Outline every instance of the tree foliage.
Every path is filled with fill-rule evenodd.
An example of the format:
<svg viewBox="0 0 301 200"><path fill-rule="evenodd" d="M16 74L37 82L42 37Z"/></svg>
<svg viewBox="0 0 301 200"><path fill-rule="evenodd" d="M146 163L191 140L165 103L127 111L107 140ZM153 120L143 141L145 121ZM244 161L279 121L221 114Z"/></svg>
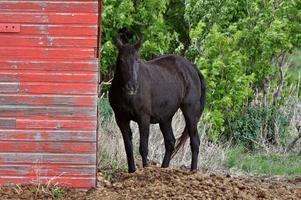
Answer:
<svg viewBox="0 0 301 200"><path fill-rule="evenodd" d="M110 66L115 63L116 51L114 41L120 34L120 30L125 29L132 34L130 40L135 40L141 36L144 42L141 55L146 60L160 54L173 53L181 54L196 64L206 77L208 88L208 101L205 119L211 126L208 135L213 140L219 139L224 135L231 134L231 124L236 123L250 102L259 101L262 106L272 105L277 107L282 104L284 99L290 92L291 85L295 85L300 77L300 55L299 50L301 42L301 0L218 0L214 1L208 0L147 0L143 1L133 0L104 0L102 53L101 65L103 73L109 72ZM259 100L255 98L256 94L262 94ZM295 89L300 91L300 86ZM296 61L292 62L293 57Z"/></svg>
<svg viewBox="0 0 301 200"><path fill-rule="evenodd" d="M102 48L101 52L102 56L101 63L103 73L108 72L111 65L115 63L116 55L116 50L114 46L115 39L121 35L120 31L125 28L130 34L129 38L131 42L139 37L143 38L143 47L141 51L141 56L146 59L149 59L159 54L163 54L170 51L171 42L176 39L176 32L168 26L164 19L164 14L167 9L168 0L147 0L143 1L121 0L104 0L103 5L104 9L102 14L103 22L103 29Z"/></svg>

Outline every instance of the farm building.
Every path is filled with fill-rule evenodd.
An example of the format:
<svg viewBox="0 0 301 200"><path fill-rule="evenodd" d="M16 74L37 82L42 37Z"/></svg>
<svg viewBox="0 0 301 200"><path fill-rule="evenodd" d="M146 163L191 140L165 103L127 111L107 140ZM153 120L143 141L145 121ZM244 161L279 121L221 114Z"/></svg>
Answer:
<svg viewBox="0 0 301 200"><path fill-rule="evenodd" d="M73 187L86 188L95 187L96 181L97 123L98 58L99 30L101 6L101 0L66 0L62 1L52 0L0 0L0 185L11 183L25 184L32 183L58 183Z"/></svg>

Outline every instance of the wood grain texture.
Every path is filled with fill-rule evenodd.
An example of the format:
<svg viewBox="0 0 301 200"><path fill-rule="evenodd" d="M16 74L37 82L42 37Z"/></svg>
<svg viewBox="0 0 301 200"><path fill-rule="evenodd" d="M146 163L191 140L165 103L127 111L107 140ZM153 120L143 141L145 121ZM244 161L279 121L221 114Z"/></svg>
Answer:
<svg viewBox="0 0 301 200"><path fill-rule="evenodd" d="M71 130L75 131L90 130L96 130L96 124L97 126L96 117L88 118L76 118L72 119L72 117L67 118L63 119L57 116L50 118L52 117L38 117L40 116L32 117L23 117L25 116L15 117L16 116L9 118L0 118L0 129L27 130L41 130L39 131L48 130L59 130L64 131Z"/></svg>
<svg viewBox="0 0 301 200"><path fill-rule="evenodd" d="M42 95L18 94L9 94L11 95L5 94L0 94L0 106L5 105L17 105L38 106L57 106L88 107L93 107L95 106L97 102L97 98L94 97L96 96L88 95L75 96L53 95L46 95L40 94Z"/></svg>
<svg viewBox="0 0 301 200"><path fill-rule="evenodd" d="M97 38L94 36L79 37L69 36L31 36L8 35L6 36L1 36L0 39L0 46L13 47L65 47L97 47Z"/></svg>
<svg viewBox="0 0 301 200"><path fill-rule="evenodd" d="M11 183L27 184L32 183L58 183L73 187L88 188L96 186L97 118L97 92L99 61L96 54L98 45L98 21L101 14L99 10L100 0L65 0L61 1L55 0L0 0L0 23L20 25L20 32L0 32L0 177L0 185Z"/></svg>
<svg viewBox="0 0 301 200"><path fill-rule="evenodd" d="M82 59L82 60L59 59L45 59L41 60L33 59L15 59L17 58L12 59L0 58L0 70L17 70L38 71L66 71L70 72L85 71L93 71L94 74L97 74L98 68L98 62L96 58L86 60Z"/></svg>
<svg viewBox="0 0 301 200"><path fill-rule="evenodd" d="M9 165L0 163L0 176L37 176L41 177L42 176L59 176L64 177L68 176L79 177L93 177L95 173L96 167L95 165L86 165L54 164L43 164L37 163L33 165L19 164L11 164Z"/></svg>
<svg viewBox="0 0 301 200"><path fill-rule="evenodd" d="M37 116L58 117L65 117L82 118L86 118L84 117L91 118L96 117L97 112L95 107L90 108L72 107L54 107L46 106L48 107L42 106L10 106L4 105L6 106L0 106L0 117L26 117Z"/></svg>
<svg viewBox="0 0 301 200"><path fill-rule="evenodd" d="M59 59L80 59L78 60L87 59L91 59L95 58L94 52L94 48L77 48L73 47L67 48L61 48L53 47L49 48L33 47L4 47L0 46L0 59L4 58L7 59L12 59L21 58L46 59L50 58Z"/></svg>
<svg viewBox="0 0 301 200"><path fill-rule="evenodd" d="M97 24L98 22L98 17L97 13L60 13L44 12L38 13L40 12L18 12L18 14L8 11L10 12L1 11L0 14L0 23L25 23L34 24L32 23L39 24Z"/></svg>
<svg viewBox="0 0 301 200"><path fill-rule="evenodd" d="M29 176L2 176L0 180L0 185L7 185L8 183L25 184L50 184L67 187L82 188L88 188L95 187L96 183L96 179L94 175L94 177L76 177L72 176L68 177L55 177L51 176L47 177L41 177L37 178L36 176L31 177Z"/></svg>
<svg viewBox="0 0 301 200"><path fill-rule="evenodd" d="M0 137L2 141L28 141L35 142L33 141L39 142L37 141L58 142L62 141L65 142L75 141L88 142L95 142L96 138L96 131L94 130L85 130L81 131L77 130L27 130L16 130L0 129Z"/></svg>
<svg viewBox="0 0 301 200"><path fill-rule="evenodd" d="M36 35L52 37L57 36L81 37L88 36L97 36L97 25L88 24L90 25L80 24L82 25L66 24L62 25L58 24L51 24L47 25L39 24L40 25L34 24L23 24L22 22L21 27L21 31L17 34L1 33L2 36L26 36L31 35L36 36Z"/></svg>
<svg viewBox="0 0 301 200"><path fill-rule="evenodd" d="M80 11L84 13L97 13L98 6L97 1L76 2L72 1L50 1L44 0L43 2L39 1L21 1L11 0L7 0L5 1L1 1L0 4L0 11L25 11L23 10L34 12L53 12L72 13Z"/></svg>
<svg viewBox="0 0 301 200"><path fill-rule="evenodd" d="M98 80L97 81L98 77L97 74L93 72L65 72L55 71L49 72L38 70L40 71L17 70L19 69L13 70L1 70L0 68L0 82L58 82L65 83L63 82L80 83L92 83L96 84Z"/></svg>
<svg viewBox="0 0 301 200"><path fill-rule="evenodd" d="M10 153L4 152L6 153L0 153L0 163L5 164L32 164L33 166L37 164L37 163L44 164L63 164L84 165L96 165L96 154L71 154L59 153L61 154L55 153Z"/></svg>
<svg viewBox="0 0 301 200"><path fill-rule="evenodd" d="M96 84L84 83L48 83L40 82L36 83L26 82L1 82L0 85L0 94L51 94L66 95L64 94L75 95L79 95L81 94L86 95L90 94L91 95L95 95L96 97L97 91L97 86Z"/></svg>
<svg viewBox="0 0 301 200"><path fill-rule="evenodd" d="M25 153L29 152L34 153L63 153L82 154L90 154L95 152L96 150L96 144L91 142L60 142L62 141L56 142L30 142L8 141L0 141L0 152L4 153L7 152L13 153L14 152L18 152Z"/></svg>
<svg viewBox="0 0 301 200"><path fill-rule="evenodd" d="M47 25L39 24L21 24L21 31L17 34L5 33L1 33L2 36L30 36L28 35L37 36L46 36L50 37L61 36L70 37L75 36L73 37L97 36L97 26L93 25L87 25L83 24L79 25L67 24L62 25L58 24L51 24Z"/></svg>

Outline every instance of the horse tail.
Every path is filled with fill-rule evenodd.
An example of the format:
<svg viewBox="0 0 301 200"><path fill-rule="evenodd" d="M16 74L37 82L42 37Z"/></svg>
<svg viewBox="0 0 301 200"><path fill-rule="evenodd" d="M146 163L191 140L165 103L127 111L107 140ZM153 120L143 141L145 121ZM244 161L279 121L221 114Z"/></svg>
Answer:
<svg viewBox="0 0 301 200"><path fill-rule="evenodd" d="M201 89L200 106L200 116L203 112L205 107L206 101L206 84L205 79L203 75L200 71L197 70L197 68L195 69L198 71L198 75L201 83ZM176 155L181 148L186 142L189 136L188 129L186 125L184 129L184 130L181 135L177 142L174 150L171 157L172 158Z"/></svg>
<svg viewBox="0 0 301 200"><path fill-rule="evenodd" d="M188 129L189 128L185 127L183 132L182 133L180 137L177 141L176 145L171 157L172 158L174 157L186 142L189 136Z"/></svg>
<svg viewBox="0 0 301 200"><path fill-rule="evenodd" d="M198 73L201 83L201 95L200 99L201 105L200 114L202 114L204 110L206 102L206 83L205 79L203 75L199 70Z"/></svg>

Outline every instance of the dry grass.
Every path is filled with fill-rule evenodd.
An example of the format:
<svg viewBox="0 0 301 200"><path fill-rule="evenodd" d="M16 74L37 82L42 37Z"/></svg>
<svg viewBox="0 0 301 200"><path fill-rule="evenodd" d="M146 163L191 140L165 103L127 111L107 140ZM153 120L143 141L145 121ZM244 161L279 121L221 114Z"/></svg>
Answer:
<svg viewBox="0 0 301 200"><path fill-rule="evenodd" d="M112 118L101 124L99 128L99 150L98 154L99 160L99 168L105 168L109 166L113 166L116 168L124 168L126 165L126 157L122 137L118 127L113 117ZM218 169L222 167L222 164L225 158L225 150L218 145L208 142L205 136L204 131L206 127L202 123L199 126L199 132L201 139L199 162L199 167L203 169ZM148 159L158 163L162 162L165 150L164 145L163 137L158 124L150 126L149 154ZM185 145L171 161L171 165L177 167L189 167L191 158L189 139ZM172 126L177 139L184 129L185 123L181 111L178 111L174 117L172 122ZM136 158L140 158L139 151L139 130L136 123L132 122L131 127L133 134L133 141ZM104 121L101 118L100 121Z"/></svg>
<svg viewBox="0 0 301 200"><path fill-rule="evenodd" d="M99 160L98 166L101 168L121 169L126 170L127 163L126 162L126 158L123 141L120 131L111 112L110 107L108 102L104 101L103 108L106 108L105 113L100 115L99 140L98 156ZM201 140L199 160L199 168L209 170L214 170L224 169L225 165L224 164L229 152L229 145L225 145L221 146L215 143L209 142L206 137L205 130L209 130L208 124L203 124L201 119L199 126L199 133ZM281 110L283 111L284 115L288 116L290 127L289 134L288 132L285 144L277 145L264 145L263 149L265 153L281 153L285 152L286 147L294 138L298 134L296 127L300 123L301 115L301 105L300 98L292 95L287 100ZM161 163L165 152L163 137L158 125L151 125L150 129L149 152L149 160L153 161L157 163ZM189 167L191 158L189 139L185 145L171 161L171 165L177 167ZM179 110L173 118L172 126L177 139L184 129L185 123L182 114ZM139 131L136 123L132 122L131 127L133 134L133 140L134 148L137 164L141 163L139 152ZM301 142L299 141L293 150L299 152L301 147Z"/></svg>

